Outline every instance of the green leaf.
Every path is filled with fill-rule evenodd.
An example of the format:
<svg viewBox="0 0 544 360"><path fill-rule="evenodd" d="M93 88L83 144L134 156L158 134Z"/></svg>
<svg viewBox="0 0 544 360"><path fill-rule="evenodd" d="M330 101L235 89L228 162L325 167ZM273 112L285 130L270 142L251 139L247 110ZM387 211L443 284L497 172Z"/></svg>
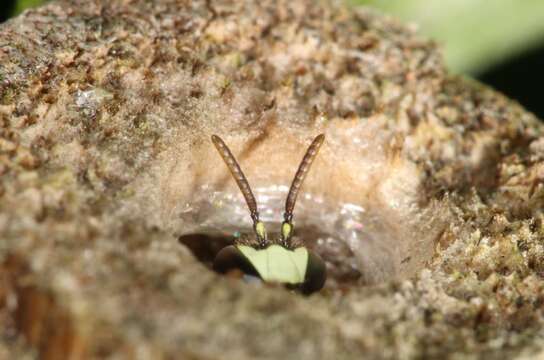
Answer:
<svg viewBox="0 0 544 360"><path fill-rule="evenodd" d="M380 9L405 21L413 22L419 25L422 33L436 40L444 46L446 60L450 68L455 72L476 74L494 65L541 43L544 36L544 1L539 0L389 0L351 0L352 4L367 5Z"/></svg>
<svg viewBox="0 0 544 360"><path fill-rule="evenodd" d="M35 7L40 5L46 2L46 0L19 0L16 5L15 10L13 15L17 15L19 14L26 9L31 7Z"/></svg>

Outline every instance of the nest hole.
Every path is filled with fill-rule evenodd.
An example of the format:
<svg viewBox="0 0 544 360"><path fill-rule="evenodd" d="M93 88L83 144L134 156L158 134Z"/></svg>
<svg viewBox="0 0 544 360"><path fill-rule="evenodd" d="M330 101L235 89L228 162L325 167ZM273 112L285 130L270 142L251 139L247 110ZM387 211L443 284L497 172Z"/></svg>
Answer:
<svg viewBox="0 0 544 360"><path fill-rule="evenodd" d="M302 229L298 232L305 234L308 239L302 239L306 247L320 256L325 261L327 269L327 278L324 289L333 290L348 290L353 287L366 285L361 272L358 268L353 254L346 244L326 234L320 234L317 230L313 229ZM178 240L180 244L187 247L195 257L199 261L213 272L213 263L217 253L223 248L234 243L232 237L214 235L203 233L194 233L180 236Z"/></svg>

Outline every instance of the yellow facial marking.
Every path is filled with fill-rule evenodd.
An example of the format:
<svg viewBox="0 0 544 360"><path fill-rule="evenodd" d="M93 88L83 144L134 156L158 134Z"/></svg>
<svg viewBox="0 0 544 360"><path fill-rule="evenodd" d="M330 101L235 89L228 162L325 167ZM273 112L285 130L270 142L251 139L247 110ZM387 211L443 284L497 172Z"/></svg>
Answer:
<svg viewBox="0 0 544 360"><path fill-rule="evenodd" d="M281 230L283 239L289 239L292 234L293 228L294 227L290 224L286 222L283 222Z"/></svg>
<svg viewBox="0 0 544 360"><path fill-rule="evenodd" d="M255 226L255 230L257 234L260 238L265 239L266 237L266 229L263 222L258 221Z"/></svg>

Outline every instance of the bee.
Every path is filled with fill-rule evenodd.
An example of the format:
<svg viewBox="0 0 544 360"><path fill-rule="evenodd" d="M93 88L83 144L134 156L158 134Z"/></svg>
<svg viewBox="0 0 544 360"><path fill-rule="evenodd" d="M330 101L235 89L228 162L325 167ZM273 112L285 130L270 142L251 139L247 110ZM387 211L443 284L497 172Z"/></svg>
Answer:
<svg viewBox="0 0 544 360"><path fill-rule="evenodd" d="M294 237L293 212L298 194L304 180L325 138L324 134L320 134L312 141L303 158L292 182L286 200L284 213L279 236L269 239L264 223L260 220L256 201L249 184L237 161L224 141L216 134L210 138L226 164L244 197L249 210L253 225L254 234L242 236L236 239L233 245L226 246L217 253L213 265L214 270L223 274L237 269L248 275L257 277L266 282L284 284L289 288L298 290L305 294L309 294L319 290L323 287L326 279L326 269L324 261L318 255L306 248L300 240Z"/></svg>

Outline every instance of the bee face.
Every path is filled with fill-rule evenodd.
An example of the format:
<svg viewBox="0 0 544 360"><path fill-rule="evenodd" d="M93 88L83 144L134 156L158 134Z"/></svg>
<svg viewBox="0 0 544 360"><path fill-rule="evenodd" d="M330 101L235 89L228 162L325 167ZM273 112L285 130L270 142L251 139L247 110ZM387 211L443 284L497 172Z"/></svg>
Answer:
<svg viewBox="0 0 544 360"><path fill-rule="evenodd" d="M239 243L225 247L217 255L214 261L214 269L222 274L237 269L246 274L257 276L266 282L282 283L289 287L296 288L307 294L320 290L325 283L326 273L324 262L320 257L303 246L293 248L292 239L294 228L292 222L293 212L299 190L324 140L324 135L320 134L315 138L303 157L290 188L285 205L284 220L281 226L280 237L274 241L269 241L264 223L260 222L256 201L248 182L239 165L227 146L222 139L215 135L212 136L212 141L225 162L242 193L248 206L253 223L253 227L256 239L255 243L251 245Z"/></svg>
<svg viewBox="0 0 544 360"><path fill-rule="evenodd" d="M279 283L284 284L292 288L299 289L302 293L309 294L319 290L324 286L326 275L325 265L322 259L316 254L304 247L300 247L291 250L277 244L273 244L263 249L258 249L245 245L231 245L224 248L217 254L214 263L214 270L220 273L226 273L233 270L239 270L248 275L257 276L266 282Z"/></svg>

